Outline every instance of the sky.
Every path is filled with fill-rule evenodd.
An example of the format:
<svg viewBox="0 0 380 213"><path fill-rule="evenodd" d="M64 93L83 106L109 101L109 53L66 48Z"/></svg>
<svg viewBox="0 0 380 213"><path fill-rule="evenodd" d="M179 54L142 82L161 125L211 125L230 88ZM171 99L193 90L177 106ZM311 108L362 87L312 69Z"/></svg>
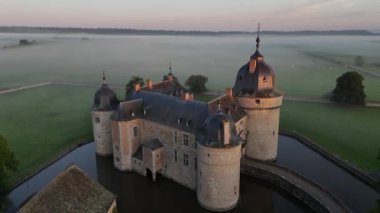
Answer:
<svg viewBox="0 0 380 213"><path fill-rule="evenodd" d="M380 0L137 0L25 0L0 0L0 26L39 26L62 27L84 27L94 28L98 27L113 28L155 29L172 30L201 30L224 31L255 31L257 23L260 22L263 30L282 30L286 31L299 30L332 30L359 29L376 30L380 29Z"/></svg>

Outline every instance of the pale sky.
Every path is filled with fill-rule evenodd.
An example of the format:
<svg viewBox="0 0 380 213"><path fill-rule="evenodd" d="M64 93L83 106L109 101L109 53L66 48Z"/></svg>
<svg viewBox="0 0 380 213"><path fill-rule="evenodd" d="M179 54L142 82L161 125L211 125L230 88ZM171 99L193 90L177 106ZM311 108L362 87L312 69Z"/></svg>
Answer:
<svg viewBox="0 0 380 213"><path fill-rule="evenodd" d="M127 0L0 0L0 26L47 26L70 27L98 27L175 30L226 30L255 31L257 22L261 22L262 30L327 30L350 29L366 29L371 30L380 29L380 0L244 0L141 0L137 1Z"/></svg>

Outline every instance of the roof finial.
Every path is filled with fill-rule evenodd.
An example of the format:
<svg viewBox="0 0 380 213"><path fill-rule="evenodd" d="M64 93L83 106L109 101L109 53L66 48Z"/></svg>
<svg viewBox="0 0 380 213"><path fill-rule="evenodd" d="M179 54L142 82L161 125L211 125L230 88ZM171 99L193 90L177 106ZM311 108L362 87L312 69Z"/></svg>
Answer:
<svg viewBox="0 0 380 213"><path fill-rule="evenodd" d="M102 82L104 85L106 80L105 74L105 71L103 69L103 73Z"/></svg>
<svg viewBox="0 0 380 213"><path fill-rule="evenodd" d="M172 65L170 61L169 66L169 74L172 74Z"/></svg>
<svg viewBox="0 0 380 213"><path fill-rule="evenodd" d="M257 37L256 42L256 48L258 49L259 48L260 38L260 23L258 23Z"/></svg>

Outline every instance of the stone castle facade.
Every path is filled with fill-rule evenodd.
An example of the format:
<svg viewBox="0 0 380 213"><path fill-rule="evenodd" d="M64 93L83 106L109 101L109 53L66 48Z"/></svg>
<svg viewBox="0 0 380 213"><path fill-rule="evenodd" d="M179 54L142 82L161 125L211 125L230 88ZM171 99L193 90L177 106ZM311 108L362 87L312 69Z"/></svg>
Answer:
<svg viewBox="0 0 380 213"><path fill-rule="evenodd" d="M104 82L95 95L92 116L94 138L96 145L96 154L103 156L113 156L115 167L122 171L134 171L144 176L151 175L154 181L158 173L197 192L197 198L200 205L209 210L222 211L234 208L239 201L240 165L241 158L245 157L267 161L275 160L277 155L277 148L280 106L282 105L282 96L275 88L275 76L272 68L264 62L264 58L259 51L259 36L256 51L250 58L249 62L240 68L237 74L236 81L233 89L227 89L224 95L207 103L195 101L190 93L180 85L170 70L169 74L165 76L162 82L155 84L148 79L144 88L137 85L126 92L125 101L119 101L115 93Z"/></svg>

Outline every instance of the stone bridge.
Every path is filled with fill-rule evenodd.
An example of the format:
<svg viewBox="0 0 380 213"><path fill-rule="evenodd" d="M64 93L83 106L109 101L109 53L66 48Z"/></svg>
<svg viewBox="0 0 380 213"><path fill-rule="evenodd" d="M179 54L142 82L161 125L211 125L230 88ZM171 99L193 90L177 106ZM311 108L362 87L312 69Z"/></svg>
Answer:
<svg viewBox="0 0 380 213"><path fill-rule="evenodd" d="M261 161L253 160L245 158L241 163L241 173L249 175L254 177L271 183L284 190L288 192L301 201L306 205L316 212L330 212L334 213L339 212L351 212L349 208L344 205L343 203L322 187L289 169L273 164Z"/></svg>

